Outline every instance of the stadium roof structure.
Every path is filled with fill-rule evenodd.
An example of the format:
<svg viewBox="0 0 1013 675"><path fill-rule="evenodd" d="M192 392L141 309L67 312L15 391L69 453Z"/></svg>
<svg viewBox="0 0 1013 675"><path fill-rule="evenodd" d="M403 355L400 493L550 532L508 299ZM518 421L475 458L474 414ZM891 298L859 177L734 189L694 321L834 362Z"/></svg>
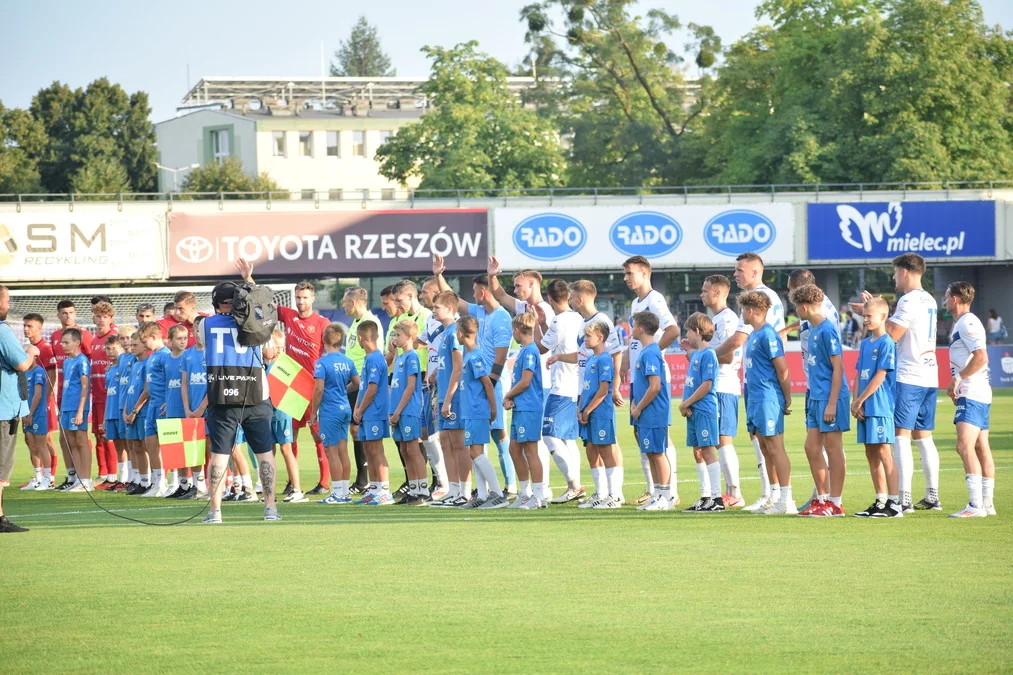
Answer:
<svg viewBox="0 0 1013 675"><path fill-rule="evenodd" d="M379 109L415 107L420 110L428 109L429 103L425 94L419 90L428 79L424 77L319 77L209 76L203 78L185 95L177 109L179 113L210 107L227 107L247 112L252 106L263 109L285 108L294 111L317 107L324 109L354 107ZM535 77L507 77L508 89L517 95L536 86ZM687 92L687 105L695 100L699 87L696 81L690 80L684 86Z"/></svg>

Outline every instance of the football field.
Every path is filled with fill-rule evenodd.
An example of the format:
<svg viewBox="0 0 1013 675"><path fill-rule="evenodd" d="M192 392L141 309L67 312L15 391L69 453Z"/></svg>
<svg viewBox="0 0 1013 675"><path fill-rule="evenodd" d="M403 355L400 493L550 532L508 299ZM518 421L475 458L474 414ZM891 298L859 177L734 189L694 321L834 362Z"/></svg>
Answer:
<svg viewBox="0 0 1013 675"><path fill-rule="evenodd" d="M403 507L319 506L314 503L280 507L283 522L265 523L261 504L224 504L222 525L142 526L96 510L87 495L16 490L31 474L24 444L3 504L10 519L32 531L0 537L0 672L226 672L422 671L443 672L887 672L1009 672L1013 650L1013 392L998 392L992 410L992 444L997 468L996 518L959 520L946 517L967 502L963 474L954 446L951 402L940 397L936 439L942 461L940 493L944 512L922 512L897 520L850 518L874 498L864 456L853 431L845 435L849 463L844 505L850 517L827 519L761 516L740 512L701 514L581 510L570 504L537 511L465 511ZM162 524L195 515L206 503L153 500L99 492L94 497L112 511ZM812 485L802 447L801 396L787 425L796 502L804 503ZM679 418L673 428L683 509L696 499L698 491L692 453L682 447L685 425ZM620 411L620 440L626 456L626 497L643 492L642 473L625 412ZM737 441L746 502L758 497L759 486L749 439L741 432ZM316 483L316 462L305 435L301 460L304 489ZM922 497L922 472L916 462L913 496ZM552 466L553 491L562 492L559 471Z"/></svg>

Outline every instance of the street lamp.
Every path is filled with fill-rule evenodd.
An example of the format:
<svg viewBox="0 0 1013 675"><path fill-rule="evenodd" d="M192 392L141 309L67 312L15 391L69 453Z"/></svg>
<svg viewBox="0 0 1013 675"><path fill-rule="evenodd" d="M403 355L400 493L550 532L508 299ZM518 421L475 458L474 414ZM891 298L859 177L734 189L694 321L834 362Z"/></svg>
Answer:
<svg viewBox="0 0 1013 675"><path fill-rule="evenodd" d="M177 175L179 172L188 171L199 167L200 165L195 163L190 165L176 168L172 168L164 166L155 162L156 167L165 171L171 172L173 176L173 192L177 192Z"/></svg>

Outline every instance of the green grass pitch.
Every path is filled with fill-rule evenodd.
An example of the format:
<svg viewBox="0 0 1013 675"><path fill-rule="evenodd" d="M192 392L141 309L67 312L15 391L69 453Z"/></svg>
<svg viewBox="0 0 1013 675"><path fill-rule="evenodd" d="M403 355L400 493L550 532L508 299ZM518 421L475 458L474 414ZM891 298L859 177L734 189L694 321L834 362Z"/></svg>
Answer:
<svg viewBox="0 0 1013 675"><path fill-rule="evenodd" d="M16 491L31 474L24 446L3 503L10 518L32 531L0 538L0 672L226 672L424 671L449 672L888 672L1008 672L1013 662L1013 506L1013 392L1000 392L992 409L992 445L997 466L996 518L962 521L946 517L966 502L963 474L954 447L951 402L940 398L936 439L940 452L942 513L922 513L892 521L766 517L737 512L706 515L578 510L572 504L535 512L444 512L426 508L281 505L282 523L264 523L259 504L225 505L223 526L142 527L94 509L87 495ZM165 523L191 516L204 502L173 504L98 492L100 503L123 514ZM850 515L873 499L865 459L852 431L847 436L849 471L844 504ZM796 499L804 502L812 485L801 446L803 417L797 412L786 421ZM643 479L625 413L620 413L620 440L626 454L627 497L640 494ZM685 508L698 494L691 452L678 448L679 490ZM751 448L741 432L737 444L747 502L759 493ZM313 452L302 453L303 486L313 486L317 475ZM921 498L922 474L916 463L914 494ZM685 426L677 419L673 437L680 446ZM558 495L561 481L553 466L553 489Z"/></svg>

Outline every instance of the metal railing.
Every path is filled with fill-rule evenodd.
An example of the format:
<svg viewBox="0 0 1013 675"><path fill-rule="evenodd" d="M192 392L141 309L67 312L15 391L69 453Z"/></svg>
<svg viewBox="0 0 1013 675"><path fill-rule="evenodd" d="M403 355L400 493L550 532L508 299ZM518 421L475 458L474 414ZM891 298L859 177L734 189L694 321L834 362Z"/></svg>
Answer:
<svg viewBox="0 0 1013 675"><path fill-rule="evenodd" d="M582 197L595 200L612 198L681 197L687 201L694 196L727 196L729 203L735 195L765 195L773 202L778 195L814 194L816 201L824 193L858 193L892 191L903 193L930 190L951 192L968 190L987 191L990 197L996 189L1013 189L1013 180L886 182L856 183L809 183L616 187L572 187L473 189L354 189L313 191L310 199L303 190L251 191L243 192L158 192L76 193L24 193L0 194L0 203L29 203L52 202L73 204L77 202L194 201L253 200L266 201L306 201L339 203L346 202L383 202L398 201L411 203L428 200L456 201L459 206L470 200L500 200L542 198L551 201L555 198Z"/></svg>

